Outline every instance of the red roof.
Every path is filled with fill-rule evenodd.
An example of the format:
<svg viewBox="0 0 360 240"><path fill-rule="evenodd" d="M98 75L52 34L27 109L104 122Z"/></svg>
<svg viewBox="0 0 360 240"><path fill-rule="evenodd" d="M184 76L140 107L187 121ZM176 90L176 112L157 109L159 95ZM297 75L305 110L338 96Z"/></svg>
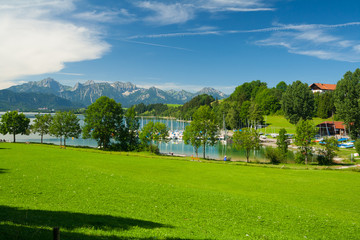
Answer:
<svg viewBox="0 0 360 240"><path fill-rule="evenodd" d="M323 122L319 124L318 123L318 127L320 125L327 125L329 127L333 127L334 125L336 129L344 129L347 127L344 124L344 122L338 121L327 121Z"/></svg>
<svg viewBox="0 0 360 240"><path fill-rule="evenodd" d="M310 88L313 88L314 85L320 89L323 90L327 90L334 91L336 88L336 84L326 84L318 83L314 83L310 85Z"/></svg>

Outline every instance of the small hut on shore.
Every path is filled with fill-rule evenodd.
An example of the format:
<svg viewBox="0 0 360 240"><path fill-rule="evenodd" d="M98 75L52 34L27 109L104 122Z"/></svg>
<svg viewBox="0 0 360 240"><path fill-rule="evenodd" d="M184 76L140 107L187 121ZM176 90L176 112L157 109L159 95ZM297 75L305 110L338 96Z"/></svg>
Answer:
<svg viewBox="0 0 360 240"><path fill-rule="evenodd" d="M317 127L319 128L319 134L322 136L334 136L338 135L342 136L346 135L346 125L343 123L345 122L337 121L326 121L321 123L316 126Z"/></svg>

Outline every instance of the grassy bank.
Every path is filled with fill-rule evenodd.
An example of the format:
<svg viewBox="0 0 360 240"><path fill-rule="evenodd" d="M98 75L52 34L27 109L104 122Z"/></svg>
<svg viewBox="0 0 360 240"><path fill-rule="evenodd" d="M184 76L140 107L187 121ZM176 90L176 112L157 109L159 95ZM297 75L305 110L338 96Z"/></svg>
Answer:
<svg viewBox="0 0 360 240"><path fill-rule="evenodd" d="M61 239L269 239L360 239L360 203L358 199L360 192L360 173L351 171L297 170L274 168L253 167L232 164L189 161L182 158L159 157L145 153L134 154L102 152L90 149L61 148L54 146L0 143L0 239L51 239L51 228L57 226L61 228Z"/></svg>

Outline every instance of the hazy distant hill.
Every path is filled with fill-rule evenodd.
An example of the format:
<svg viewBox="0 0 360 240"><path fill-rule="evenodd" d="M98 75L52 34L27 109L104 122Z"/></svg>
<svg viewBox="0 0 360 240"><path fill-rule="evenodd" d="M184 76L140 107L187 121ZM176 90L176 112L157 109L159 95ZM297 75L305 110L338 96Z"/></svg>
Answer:
<svg viewBox="0 0 360 240"><path fill-rule="evenodd" d="M80 103L87 106L94 102L101 96L107 96L114 99L125 107L129 107L132 105L142 103L146 104L159 103L182 104L190 100L196 96L205 93L219 99L225 98L228 96L223 93L212 88L205 88L196 93L191 93L184 90L179 91L171 90L166 91L153 87L148 89L144 88L139 88L135 85L129 82L125 83L119 82L110 83L106 82L95 83L94 81L88 81L82 84L78 83L73 87L65 86L50 78L49 78L35 82L31 82L16 86L10 87L8 90L21 93L42 93L53 94L71 101Z"/></svg>
<svg viewBox="0 0 360 240"><path fill-rule="evenodd" d="M53 94L39 93L28 93L24 92L20 93L13 92L9 90L0 90L0 111L16 110L25 111L36 111L40 109L46 109L50 110L54 109L57 110L61 110L76 109L84 107L84 105L71 102L72 101L57 96Z"/></svg>

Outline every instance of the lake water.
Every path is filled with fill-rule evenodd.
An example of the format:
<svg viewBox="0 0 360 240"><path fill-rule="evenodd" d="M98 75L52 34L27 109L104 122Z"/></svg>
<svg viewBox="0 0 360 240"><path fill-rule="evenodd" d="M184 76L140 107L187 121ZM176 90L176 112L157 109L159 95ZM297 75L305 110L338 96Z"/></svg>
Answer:
<svg viewBox="0 0 360 240"><path fill-rule="evenodd" d="M229 144L221 144L220 142L213 146L206 146L206 157L213 159L223 159L225 155L233 160L244 159L245 155L244 151L236 150ZM176 140L172 140L167 143L159 143L160 153L172 153L190 156L195 154L192 146L184 144L183 141ZM139 120L141 128L149 122L152 121L165 123L172 132L179 131L183 131L189 123L184 121L180 121L172 119L167 119L148 117L141 117ZM92 139L72 139L70 138L66 140L66 144L72 146L80 146L97 147L97 142ZM16 142L35 142L40 143L41 140L39 135L31 133L30 135L16 135ZM61 139L48 135L44 135L43 143L50 143L59 145ZM264 155L264 150L260 149L259 151L253 151L251 154L251 159L262 159ZM0 139L4 139L7 141L12 141L13 139L12 135L0 135ZM33 122L37 113L25 113L26 116ZM81 125L83 125L84 115L78 115ZM200 147L198 152L199 156L203 157L203 149ZM0 118L4 113L5 112L0 112Z"/></svg>

